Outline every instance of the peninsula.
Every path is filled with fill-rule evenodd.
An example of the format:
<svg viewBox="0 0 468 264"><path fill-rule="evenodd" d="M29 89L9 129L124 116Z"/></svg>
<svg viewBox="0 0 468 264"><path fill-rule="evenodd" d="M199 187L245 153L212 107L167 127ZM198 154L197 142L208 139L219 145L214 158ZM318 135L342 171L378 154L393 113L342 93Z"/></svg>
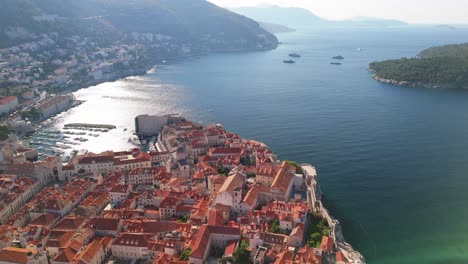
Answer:
<svg viewBox="0 0 468 264"><path fill-rule="evenodd" d="M468 73L465 66L468 65L468 44L460 44L458 45L449 45L431 48L424 50L416 58L406 58L369 63L369 70L374 73L373 79L381 82L403 86L435 88L449 88L468 89Z"/></svg>
<svg viewBox="0 0 468 264"><path fill-rule="evenodd" d="M323 205L315 168L311 165L280 160L264 143L243 138L227 131L219 124L204 125L189 121L178 115L147 116L137 124L139 133L149 136L157 134L157 140L152 142L155 150L147 152L137 148L126 151L108 151L100 153L80 152L64 164L60 156L54 156L32 163L16 149L23 149L14 136L2 143L2 152L13 151L19 155L0 155L3 166L0 216L2 241L1 262L7 262L13 253L19 258L28 259L29 263L47 263L48 258L53 263L105 263L110 260L116 263L129 263L136 260L146 263L177 263L181 264L222 263L365 263L364 258L344 241L339 222L330 215Z"/></svg>

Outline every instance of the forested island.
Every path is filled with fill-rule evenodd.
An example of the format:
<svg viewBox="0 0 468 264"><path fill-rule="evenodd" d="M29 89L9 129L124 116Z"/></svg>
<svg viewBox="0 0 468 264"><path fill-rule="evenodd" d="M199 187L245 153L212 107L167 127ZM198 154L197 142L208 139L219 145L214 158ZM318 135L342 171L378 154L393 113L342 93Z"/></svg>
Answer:
<svg viewBox="0 0 468 264"><path fill-rule="evenodd" d="M463 44L449 45L429 48L419 53L417 57L411 58L404 58L371 63L368 69L374 73L373 79L381 82L405 86L418 86L432 88L459 88L468 89L468 43Z"/></svg>

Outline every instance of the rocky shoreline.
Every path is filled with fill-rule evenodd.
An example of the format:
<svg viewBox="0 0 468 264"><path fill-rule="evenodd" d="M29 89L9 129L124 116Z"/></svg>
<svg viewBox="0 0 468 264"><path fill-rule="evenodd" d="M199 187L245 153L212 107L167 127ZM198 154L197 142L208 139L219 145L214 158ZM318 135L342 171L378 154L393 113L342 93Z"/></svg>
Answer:
<svg viewBox="0 0 468 264"><path fill-rule="evenodd" d="M448 84L436 84L419 82L403 81L396 80L392 79L380 78L382 77L377 76L376 72L369 66L368 65L368 70L373 74L371 78L377 81L382 83L400 86L407 87L419 87L431 89L453 89L457 88L452 86L454 85Z"/></svg>
<svg viewBox="0 0 468 264"><path fill-rule="evenodd" d="M362 264L366 263L364 256L359 252L354 249L351 244L346 241L342 232L341 224L337 219L330 215L329 211L324 207L322 200L322 194L318 180L316 171L315 167L309 164L300 164L305 177L307 189L307 200L309 207L311 211L319 214L326 219L328 224L331 228L331 232L330 236L335 243L338 250L345 256L349 263L358 264Z"/></svg>

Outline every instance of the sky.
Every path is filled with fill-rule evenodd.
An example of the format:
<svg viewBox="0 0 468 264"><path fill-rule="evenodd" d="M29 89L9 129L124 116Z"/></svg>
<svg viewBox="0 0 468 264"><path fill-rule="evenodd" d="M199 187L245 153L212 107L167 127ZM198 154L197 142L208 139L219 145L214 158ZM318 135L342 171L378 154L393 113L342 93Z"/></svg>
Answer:
<svg viewBox="0 0 468 264"><path fill-rule="evenodd" d="M327 19L331 19L338 20L361 16L379 18L398 19L409 23L420 24L468 24L468 0L208 0L222 7L229 7L250 6L267 4L271 4L283 6L291 6L300 7L308 9L317 15Z"/></svg>

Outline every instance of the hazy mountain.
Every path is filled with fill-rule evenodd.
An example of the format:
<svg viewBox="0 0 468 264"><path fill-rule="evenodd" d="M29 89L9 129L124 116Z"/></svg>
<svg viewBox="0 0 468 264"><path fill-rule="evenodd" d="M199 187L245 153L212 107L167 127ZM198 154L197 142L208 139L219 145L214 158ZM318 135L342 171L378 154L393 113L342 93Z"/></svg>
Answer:
<svg viewBox="0 0 468 264"><path fill-rule="evenodd" d="M35 34L54 31L67 35L77 34L86 36L113 40L131 32L162 34L173 37L176 41L205 43L215 50L231 49L263 49L277 47L277 38L262 28L255 21L214 5L204 0L81 0L77 1L53 0L2 0L0 11L0 36L3 46L25 40Z"/></svg>
<svg viewBox="0 0 468 264"><path fill-rule="evenodd" d="M260 26L269 32L273 34L280 33L282 33L295 32L296 30L286 26L274 23L263 22L259 22Z"/></svg>
<svg viewBox="0 0 468 264"><path fill-rule="evenodd" d="M399 21L400 20L390 19L386 19L367 17L357 17L347 20L341 22L343 22L348 24L351 26L373 27L390 27L405 26L409 25L405 22Z"/></svg>
<svg viewBox="0 0 468 264"><path fill-rule="evenodd" d="M311 12L305 9L301 8L284 7L274 6L257 6L253 7L246 7L232 8L231 10L239 14L246 16L255 20L264 22L280 24L289 27L296 28L302 28L306 27L315 26L323 23L326 20L324 20Z"/></svg>
<svg viewBox="0 0 468 264"><path fill-rule="evenodd" d="M341 27L345 26L362 27L383 27L404 26L408 24L397 20L362 17L359 17L347 20L327 20L318 16L306 9L275 6L256 6L254 7L240 7L231 9L232 11L251 18L257 21L277 23L297 29L315 27Z"/></svg>

